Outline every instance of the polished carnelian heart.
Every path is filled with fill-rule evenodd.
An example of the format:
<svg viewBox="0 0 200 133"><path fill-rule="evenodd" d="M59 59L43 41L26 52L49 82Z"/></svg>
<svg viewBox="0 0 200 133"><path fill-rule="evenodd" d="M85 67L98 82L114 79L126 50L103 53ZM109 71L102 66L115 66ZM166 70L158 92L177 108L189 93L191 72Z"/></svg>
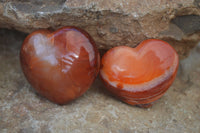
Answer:
<svg viewBox="0 0 200 133"><path fill-rule="evenodd" d="M163 41L155 39L148 39L150 40L143 41L140 45L135 48L131 48L126 46L120 46L110 49L103 57L101 63L100 76L109 91L114 95L123 101L129 104L134 105L139 105L145 107L151 106L152 102L160 98L167 90L170 86L174 80L177 72L179 62L177 53L169 44Z"/></svg>
<svg viewBox="0 0 200 133"><path fill-rule="evenodd" d="M47 30L40 30L36 31L31 34L25 39L21 49L20 57L21 63L22 68L25 75L30 84L35 88L38 93L50 100L58 104L64 104L82 95L90 86L93 82L97 75L99 70L99 53L92 38L84 31L78 28L74 27L65 27L51 33L51 32Z"/></svg>

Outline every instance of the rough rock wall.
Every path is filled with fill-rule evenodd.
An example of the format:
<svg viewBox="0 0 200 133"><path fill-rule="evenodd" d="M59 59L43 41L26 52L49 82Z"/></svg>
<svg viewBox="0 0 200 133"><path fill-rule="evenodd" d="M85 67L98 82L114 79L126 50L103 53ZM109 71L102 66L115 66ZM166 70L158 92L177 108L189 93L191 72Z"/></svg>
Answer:
<svg viewBox="0 0 200 133"><path fill-rule="evenodd" d="M80 27L89 32L96 42L100 50L101 49L108 49L115 46L122 45L126 45L134 47L143 40L149 38L157 38L162 39L172 44L176 49L181 57L186 57L192 47L193 48L200 39L200 0L55 0L4 0L0 0L0 27L3 28L15 29L24 32L29 33L37 29L56 29L65 26L72 25Z"/></svg>

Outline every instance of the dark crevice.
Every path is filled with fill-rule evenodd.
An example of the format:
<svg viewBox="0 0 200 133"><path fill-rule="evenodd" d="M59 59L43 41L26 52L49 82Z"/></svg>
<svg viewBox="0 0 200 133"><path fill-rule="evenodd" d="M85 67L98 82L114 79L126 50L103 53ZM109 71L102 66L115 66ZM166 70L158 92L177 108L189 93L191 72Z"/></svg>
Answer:
<svg viewBox="0 0 200 133"><path fill-rule="evenodd" d="M183 16L179 16L173 19L171 22L177 26L186 34L190 34L194 33L198 31L200 31L200 16L196 15L187 15Z"/></svg>

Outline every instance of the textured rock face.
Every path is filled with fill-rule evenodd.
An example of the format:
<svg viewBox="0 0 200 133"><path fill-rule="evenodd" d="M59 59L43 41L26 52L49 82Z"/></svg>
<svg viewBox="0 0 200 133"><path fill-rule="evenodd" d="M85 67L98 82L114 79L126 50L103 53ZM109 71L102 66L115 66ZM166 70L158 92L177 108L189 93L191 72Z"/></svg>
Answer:
<svg viewBox="0 0 200 133"><path fill-rule="evenodd" d="M100 49L108 49L114 46L123 45L135 46L143 40L147 38L156 38L165 40L173 45L177 50L179 54L183 57L187 55L190 48L194 47L200 38L199 34L200 28L200 0L151 0L100 0L102 1L94 0L56 0L58 1L50 0L46 1L38 0L31 1L25 0L0 0L0 27L14 29L28 33L41 28L56 29L68 25L72 25L80 27L86 30L92 35Z"/></svg>

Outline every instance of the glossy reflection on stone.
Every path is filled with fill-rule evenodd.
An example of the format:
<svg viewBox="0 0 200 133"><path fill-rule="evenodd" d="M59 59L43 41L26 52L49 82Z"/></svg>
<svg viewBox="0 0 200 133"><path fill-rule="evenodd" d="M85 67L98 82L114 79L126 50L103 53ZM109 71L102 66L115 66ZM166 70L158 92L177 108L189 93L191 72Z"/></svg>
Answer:
<svg viewBox="0 0 200 133"><path fill-rule="evenodd" d="M26 77L29 82L36 90L40 94L50 100L58 104L64 104L82 95L90 86L93 82L97 75L99 70L99 54L94 42L92 38L84 31L78 28L74 27L65 27L53 32L46 30L39 30L32 33L25 39L21 49L20 56L21 63L22 69Z"/></svg>
<svg viewBox="0 0 200 133"><path fill-rule="evenodd" d="M101 61L101 65L100 74L101 78L109 91L115 96L125 102L132 105L138 105L142 107L150 107L152 102L160 98L167 90L170 86L174 80L177 72L179 62L177 53L169 44L163 41L155 39L150 39L145 41L144 41L139 45L135 48L131 48L126 46L120 46L110 49L103 57Z"/></svg>

